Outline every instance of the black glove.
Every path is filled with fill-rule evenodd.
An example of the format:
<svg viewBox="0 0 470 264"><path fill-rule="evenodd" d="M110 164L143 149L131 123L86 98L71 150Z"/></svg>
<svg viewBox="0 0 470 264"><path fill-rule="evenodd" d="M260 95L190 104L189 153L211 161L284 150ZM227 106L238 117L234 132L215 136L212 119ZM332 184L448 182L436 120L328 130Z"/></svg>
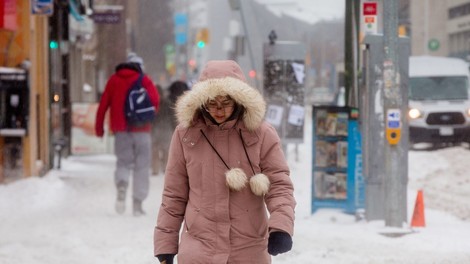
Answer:
<svg viewBox="0 0 470 264"><path fill-rule="evenodd" d="M175 254L159 254L161 255L156 255L156 256L160 262L161 263L169 264L173 264L173 261ZM167 262L164 262L165 261Z"/></svg>
<svg viewBox="0 0 470 264"><path fill-rule="evenodd" d="M287 252L291 250L293 242L291 237L288 233L282 232L273 232L269 234L268 247L268 253L274 256L278 255L279 254Z"/></svg>

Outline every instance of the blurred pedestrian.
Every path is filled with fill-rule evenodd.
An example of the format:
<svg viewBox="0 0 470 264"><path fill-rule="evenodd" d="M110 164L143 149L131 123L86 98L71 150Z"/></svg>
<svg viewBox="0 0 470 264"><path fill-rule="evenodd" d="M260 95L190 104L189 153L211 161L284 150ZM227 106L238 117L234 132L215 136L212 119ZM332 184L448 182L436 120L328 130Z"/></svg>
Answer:
<svg viewBox="0 0 470 264"><path fill-rule="evenodd" d="M177 98L190 88L188 86L184 81L174 81L165 92L158 85L159 92L161 96L159 111L153 124L152 135L152 155L153 159L152 166L152 174L157 176L160 172L164 173L168 158L168 152L172 135L176 125L175 109L174 109Z"/></svg>
<svg viewBox="0 0 470 264"><path fill-rule="evenodd" d="M117 190L116 211L120 214L124 213L125 207L126 194L129 183L130 175L132 174L133 215L139 216L145 213L142 208L142 203L148 195L149 189L150 164L151 160L151 123L135 126L128 125L126 119L124 111L127 94L133 83L139 78L140 74L144 74L142 84L145 88L156 110L158 110L159 104L159 94L152 81L148 76L143 73L143 60L133 53L128 56L127 61L116 66L115 72L108 80L96 114L95 132L98 137L102 137L104 133L104 120L107 110L110 109L110 128L115 137L114 144L114 151L117 158L115 175L114 179Z"/></svg>
<svg viewBox="0 0 470 264"><path fill-rule="evenodd" d="M259 92L247 84L244 74L236 62L229 61L209 61L202 72L197 83L177 101L176 112L178 123L171 141L168 163L166 168L163 194L154 235L154 253L161 263L173 263L174 257L177 253L178 263L271 263L271 256L289 251L292 246L295 200L293 194L293 185L289 176L290 172L282 151L282 145L275 129L268 123L264 121L265 109L265 101ZM184 220L184 224L180 242L180 228Z"/></svg>

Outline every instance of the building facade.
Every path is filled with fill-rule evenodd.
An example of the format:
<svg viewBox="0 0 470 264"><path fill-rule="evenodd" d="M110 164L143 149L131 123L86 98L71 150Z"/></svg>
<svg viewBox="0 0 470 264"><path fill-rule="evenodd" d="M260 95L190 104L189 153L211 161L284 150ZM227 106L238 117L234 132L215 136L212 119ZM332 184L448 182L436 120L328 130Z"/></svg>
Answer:
<svg viewBox="0 0 470 264"><path fill-rule="evenodd" d="M422 55L443 56L458 57L468 61L470 53L470 1L466 0L410 0L410 7L412 55Z"/></svg>
<svg viewBox="0 0 470 264"><path fill-rule="evenodd" d="M448 43L448 48L449 56L455 57L459 57L468 61L470 60L470 1L460 0L449 0L447 11L447 19L448 17L447 25Z"/></svg>
<svg viewBox="0 0 470 264"><path fill-rule="evenodd" d="M117 64L123 62L129 52L136 52L145 59L146 71L157 82L169 82L169 76L165 68L165 55L163 47L173 39L171 0L160 1L146 0L137 1L113 0L60 0L40 1L18 0L1 0L0 5L0 184L26 177L43 175L51 169L60 167L60 158L74 153L74 146L78 151L82 145L75 146L74 143L88 140L86 147L92 146L97 139L94 135L94 122L89 122L87 127L76 126L76 118L83 109L92 109L85 114L94 120L95 111L91 108L97 105L107 80L114 71ZM101 153L112 151L109 149L100 149ZM156 15L158 20L148 19Z"/></svg>
<svg viewBox="0 0 470 264"><path fill-rule="evenodd" d="M0 105L4 109L1 113L0 142L0 182L5 182L21 177L41 174L50 162L48 154L50 150L49 143L49 118L48 114L49 102L48 86L49 82L48 51L48 15L33 14L30 1L5 0L0 2L0 21L0 47L2 51L0 55L0 64L5 77L11 71L23 74L27 81L20 86L15 84L9 85L8 77L2 79L0 83L0 91L2 95ZM24 109L19 116L15 108ZM24 123L16 121L22 119ZM21 104L28 101L27 105Z"/></svg>

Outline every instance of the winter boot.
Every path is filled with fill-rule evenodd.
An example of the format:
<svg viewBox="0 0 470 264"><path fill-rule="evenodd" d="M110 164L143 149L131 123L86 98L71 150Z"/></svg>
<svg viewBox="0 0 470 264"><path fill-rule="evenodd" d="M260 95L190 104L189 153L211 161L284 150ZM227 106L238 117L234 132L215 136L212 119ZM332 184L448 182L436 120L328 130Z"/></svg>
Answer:
<svg viewBox="0 0 470 264"><path fill-rule="evenodd" d="M134 198L133 201L133 215L137 217L137 216L141 216L146 214L145 213L142 208L142 201L138 199Z"/></svg>
<svg viewBox="0 0 470 264"><path fill-rule="evenodd" d="M117 213L119 214L123 214L125 210L125 204L126 194L127 184L123 182L119 182L118 184L117 182L117 198L115 208Z"/></svg>

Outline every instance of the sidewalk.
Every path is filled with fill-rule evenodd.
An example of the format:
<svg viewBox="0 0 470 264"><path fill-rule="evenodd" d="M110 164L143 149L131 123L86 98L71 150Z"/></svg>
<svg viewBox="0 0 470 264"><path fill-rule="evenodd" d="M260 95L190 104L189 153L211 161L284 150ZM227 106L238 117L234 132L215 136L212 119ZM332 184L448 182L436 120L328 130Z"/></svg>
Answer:
<svg viewBox="0 0 470 264"><path fill-rule="evenodd" d="M97 156L73 156L63 160L62 171L52 171L44 178L29 178L6 185L0 185L0 263L5 264L125 264L136 264L157 263L153 256L153 232L163 184L163 175L152 176L150 195L144 203L145 217L134 217L128 209L124 215L119 215L113 210L116 195L113 183L114 157L109 155ZM295 155L289 155L297 202L293 251L273 258L273 264L288 263L327 263L408 263L412 264L447 263L470 263L470 222L460 220L451 214L426 208L426 227L417 229L411 234L398 238L391 238L378 234L387 230L382 221L356 222L354 216L344 214L338 210L322 209L313 215L310 214L311 189L309 155L300 155L298 163L294 161ZM410 165L416 166L428 163L427 170L420 169L422 180L412 184L413 188L423 184L425 177L437 177L436 172L443 171L461 176L462 170L446 170L447 163L442 161L443 157L455 160L455 155L469 155L460 158L470 158L470 154L459 149L414 154L410 156ZM415 199L415 189L409 189L410 212ZM307 143L299 146L300 153L308 153ZM132 202L128 198L127 203L129 209ZM424 202L426 207L427 199L425 191ZM447 174L447 179L456 176ZM409 170L414 173L417 168Z"/></svg>

